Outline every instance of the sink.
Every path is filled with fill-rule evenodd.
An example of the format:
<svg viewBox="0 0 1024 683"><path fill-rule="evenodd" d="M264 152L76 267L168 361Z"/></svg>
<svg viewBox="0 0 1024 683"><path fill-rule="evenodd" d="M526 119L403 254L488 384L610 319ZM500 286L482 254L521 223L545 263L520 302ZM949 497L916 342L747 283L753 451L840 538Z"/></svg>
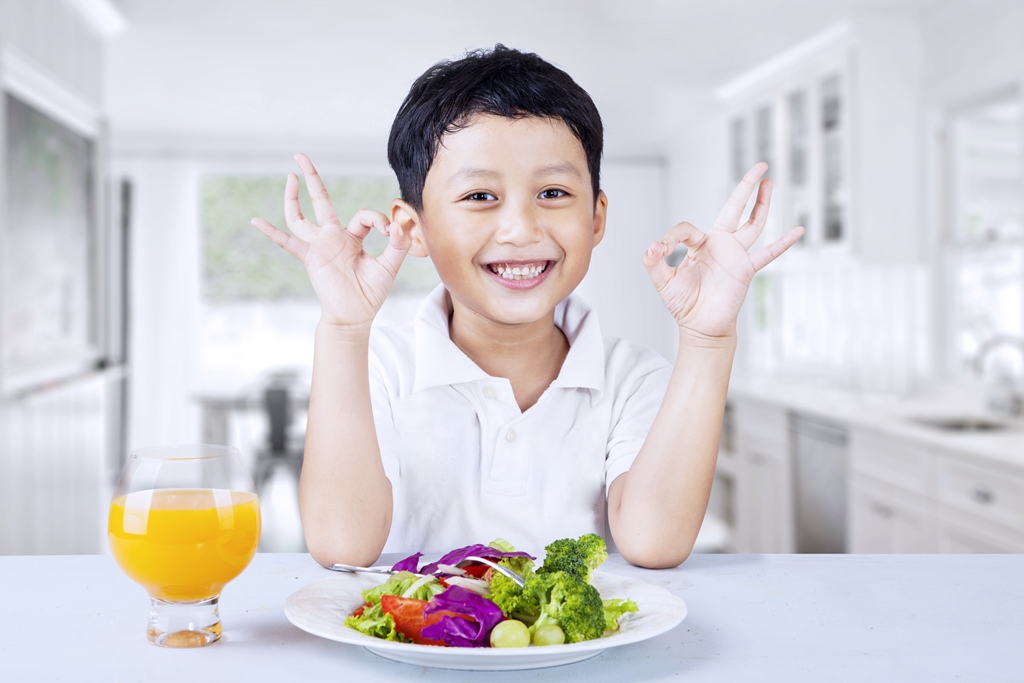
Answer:
<svg viewBox="0 0 1024 683"><path fill-rule="evenodd" d="M945 416L943 417L918 417L910 418L913 422L944 431L953 432L988 432L1008 429L1007 424L984 417L970 416Z"/></svg>

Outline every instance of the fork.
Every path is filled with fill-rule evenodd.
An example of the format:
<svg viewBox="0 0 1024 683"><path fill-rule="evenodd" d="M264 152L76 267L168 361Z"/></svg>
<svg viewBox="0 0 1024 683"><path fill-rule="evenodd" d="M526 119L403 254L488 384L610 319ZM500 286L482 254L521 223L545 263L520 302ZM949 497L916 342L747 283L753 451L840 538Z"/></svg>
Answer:
<svg viewBox="0 0 1024 683"><path fill-rule="evenodd" d="M397 572L388 567L365 567L336 563L327 566L326 568L333 571L344 572L358 573L393 574Z"/></svg>
<svg viewBox="0 0 1024 683"><path fill-rule="evenodd" d="M490 567L499 573L510 579L520 587L524 586L526 582L525 578L507 567L481 557L475 556L467 556L462 561L475 561Z"/></svg>
<svg viewBox="0 0 1024 683"><path fill-rule="evenodd" d="M487 559L476 556L467 556L461 561L474 561L488 566L515 582L519 587L523 587L526 582L524 578L509 568ZM396 573L393 569L386 567L363 567L337 563L326 566L326 568L333 571L356 573L392 574Z"/></svg>

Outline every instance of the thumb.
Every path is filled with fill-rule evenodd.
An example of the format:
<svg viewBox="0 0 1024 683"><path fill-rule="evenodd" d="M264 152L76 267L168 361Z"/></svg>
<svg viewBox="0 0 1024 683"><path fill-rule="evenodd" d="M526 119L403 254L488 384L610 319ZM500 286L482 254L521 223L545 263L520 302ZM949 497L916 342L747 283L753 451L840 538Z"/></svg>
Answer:
<svg viewBox="0 0 1024 683"><path fill-rule="evenodd" d="M662 288L672 277L673 269L665 262L664 257L671 251L664 242L653 241L649 247L644 253L642 258L642 262L650 277L656 289L660 291Z"/></svg>
<svg viewBox="0 0 1024 683"><path fill-rule="evenodd" d="M389 240L384 252L376 259L392 274L392 278L396 276L412 244L410 236L403 230L399 224L393 222L389 227Z"/></svg>

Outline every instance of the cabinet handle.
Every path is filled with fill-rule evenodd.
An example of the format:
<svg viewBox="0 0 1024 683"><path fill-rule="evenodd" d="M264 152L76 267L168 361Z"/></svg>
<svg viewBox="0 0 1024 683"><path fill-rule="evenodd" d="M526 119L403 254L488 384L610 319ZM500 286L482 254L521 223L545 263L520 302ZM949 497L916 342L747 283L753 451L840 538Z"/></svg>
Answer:
<svg viewBox="0 0 1024 683"><path fill-rule="evenodd" d="M871 510L881 517L887 519L891 518L893 516L894 512L892 508L876 501L872 501Z"/></svg>
<svg viewBox="0 0 1024 683"><path fill-rule="evenodd" d="M977 486L971 490L970 494L972 499L981 504L990 504L994 502L995 496L994 492L983 486Z"/></svg>

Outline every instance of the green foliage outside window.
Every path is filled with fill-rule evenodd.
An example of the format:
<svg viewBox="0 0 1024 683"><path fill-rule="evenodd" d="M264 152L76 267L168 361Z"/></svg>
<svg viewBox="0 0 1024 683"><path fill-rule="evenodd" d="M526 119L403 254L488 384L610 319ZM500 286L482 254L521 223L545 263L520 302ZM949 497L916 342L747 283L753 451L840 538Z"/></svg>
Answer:
<svg viewBox="0 0 1024 683"><path fill-rule="evenodd" d="M284 179L277 176L232 176L210 175L200 179L200 219L202 262L202 296L208 304L222 304L249 301L316 299L303 266L250 225L253 216L262 217L282 229L286 229L283 210ZM324 181L340 219L346 223L359 208L366 208L388 213L391 200L398 195L397 183L392 178L368 177L325 177ZM430 260L407 256L391 292L427 292L440 282ZM370 255L378 256L386 246L387 238L374 230L364 239L364 247ZM299 195L303 214L313 219L314 213L304 187Z"/></svg>

